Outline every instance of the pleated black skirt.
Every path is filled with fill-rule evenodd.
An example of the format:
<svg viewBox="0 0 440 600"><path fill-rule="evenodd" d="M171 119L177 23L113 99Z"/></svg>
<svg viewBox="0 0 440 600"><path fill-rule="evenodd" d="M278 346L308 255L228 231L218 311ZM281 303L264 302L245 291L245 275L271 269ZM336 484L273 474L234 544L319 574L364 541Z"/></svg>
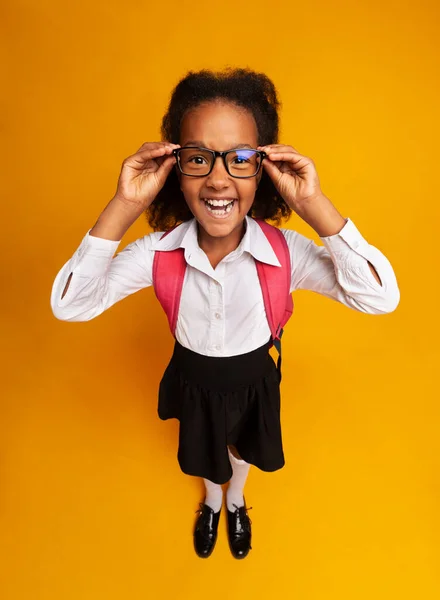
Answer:
<svg viewBox="0 0 440 600"><path fill-rule="evenodd" d="M269 343L249 353L230 357L208 357L186 349L176 341L172 357L161 380L159 391L158 414L162 420L173 418L180 420L179 433L178 461L182 471L186 474L202 477L219 484L226 483L233 476L227 446L234 445L242 458L262 470L271 472L282 468L285 464L282 443L280 416L280 374L269 352Z"/></svg>

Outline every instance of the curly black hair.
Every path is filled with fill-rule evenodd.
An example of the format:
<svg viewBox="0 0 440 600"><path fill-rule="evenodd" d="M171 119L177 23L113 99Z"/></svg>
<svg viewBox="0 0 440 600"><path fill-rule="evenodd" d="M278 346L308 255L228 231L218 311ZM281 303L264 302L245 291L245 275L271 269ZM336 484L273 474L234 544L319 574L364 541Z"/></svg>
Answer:
<svg viewBox="0 0 440 600"><path fill-rule="evenodd" d="M173 90L167 111L162 120L161 129L162 140L179 144L181 123L186 113L204 102L220 99L233 103L250 111L256 121L258 136L258 145L274 144L278 142L279 126L278 112L280 104L275 86L268 76L254 71L248 68L227 68L219 73L204 69L197 72L189 71L185 77L181 79ZM154 231L166 231L179 223L193 218L180 187L177 175L173 168L164 185L146 212L147 221ZM264 171L255 195L254 201L248 214L254 218L268 219L279 225L282 219L288 219L292 211L278 193L268 174Z"/></svg>

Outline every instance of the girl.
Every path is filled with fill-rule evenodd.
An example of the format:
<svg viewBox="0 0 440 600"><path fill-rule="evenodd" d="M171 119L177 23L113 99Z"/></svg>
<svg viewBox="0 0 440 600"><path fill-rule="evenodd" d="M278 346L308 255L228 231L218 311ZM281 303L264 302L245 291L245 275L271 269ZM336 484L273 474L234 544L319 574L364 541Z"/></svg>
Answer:
<svg viewBox="0 0 440 600"><path fill-rule="evenodd" d="M279 370L268 352L272 338L257 264L276 274L289 265L287 295L298 289L310 289L363 313L380 314L394 312L401 298L394 273L387 257L365 240L350 218L344 218L322 191L313 160L299 153L293 146L278 143L278 99L276 89L268 76L245 69L229 69L218 74L205 70L185 76L173 91L167 113L162 120L162 142L146 142L122 164L116 192L78 248L55 277L51 297L53 315L64 321L89 321L125 297L141 289L164 282L172 269L156 269L155 257L183 256L184 279L179 298L169 293L171 303L176 304L174 353L160 384L158 411L160 419L176 418L180 420L178 458L182 472L203 478L206 492L194 530L194 546L199 557L209 557L215 546L223 496L221 485L230 481L226 496L229 544L234 558L245 558L251 547L251 525L243 492L251 463L264 471L276 471L284 466L280 421ZM259 219L279 223L293 211L307 222L322 239L324 247L290 229L275 230L287 249L288 262L277 254ZM144 211L155 233L140 238L113 256L125 232ZM172 271L170 281L177 282L179 276Z"/></svg>

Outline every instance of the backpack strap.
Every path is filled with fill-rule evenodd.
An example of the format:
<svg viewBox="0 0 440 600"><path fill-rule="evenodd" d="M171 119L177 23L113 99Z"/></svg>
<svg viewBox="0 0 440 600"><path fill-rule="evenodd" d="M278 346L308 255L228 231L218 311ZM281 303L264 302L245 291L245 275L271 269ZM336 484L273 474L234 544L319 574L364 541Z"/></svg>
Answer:
<svg viewBox="0 0 440 600"><path fill-rule="evenodd" d="M283 328L291 316L294 308L293 301L290 291L291 275L291 264L289 248L284 236L280 230L262 220L256 220L268 239L281 265L282 268L259 261L255 261L262 291L265 308L272 338L271 342L278 351L278 369L281 379L281 338L283 334Z"/></svg>
<svg viewBox="0 0 440 600"><path fill-rule="evenodd" d="M155 251L153 263L153 285L155 293L167 316L171 332L175 336L177 322L181 296L186 266L183 248L179 248L169 251ZM172 231L175 227L163 234L162 239ZM166 274L166 277L160 275Z"/></svg>
<svg viewBox="0 0 440 600"><path fill-rule="evenodd" d="M281 265L282 268L255 260L258 275L262 291L265 309L271 333L271 345L275 346L279 354L278 363L278 369L281 376L281 340L284 325L292 315L293 309L293 301L290 293L291 267L290 253L284 236L280 230L262 220L255 219L269 241ZM153 285L155 293L167 316L171 332L175 336L178 315L186 267L183 247L170 251L155 251L153 263ZM174 226L159 239L162 239L172 231Z"/></svg>

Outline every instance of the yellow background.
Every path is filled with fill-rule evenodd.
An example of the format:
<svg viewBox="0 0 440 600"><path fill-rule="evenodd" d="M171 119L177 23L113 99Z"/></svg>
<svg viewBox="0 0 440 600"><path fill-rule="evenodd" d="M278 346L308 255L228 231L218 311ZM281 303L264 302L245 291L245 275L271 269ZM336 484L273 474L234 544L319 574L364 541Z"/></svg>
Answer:
<svg viewBox="0 0 440 600"><path fill-rule="evenodd" d="M2 167L2 354L0 543L0 596L5 600L50 600L240 598L295 598L299 600L428 599L439 598L439 320L438 316L439 236L439 10L436 1L270 2L109 2L74 3L16 0L7 4L3 22ZM161 422L156 414L158 384L173 347L166 320L151 288L132 295L89 323L66 323L55 319L48 304L53 280L114 193L122 161L146 141L158 141L160 121L173 86L190 69L227 67L248 66L267 73L277 86L283 103L281 139L315 160L324 193L394 265L402 300L394 314L369 316L307 291L294 294L296 311L285 332L282 416L286 466L272 475L252 468L245 492L253 524L253 549L246 561L234 561L227 546L225 512L221 518L218 543L212 558L202 562L192 550L192 528L203 491L200 480L181 474L176 460L178 421ZM124 237L118 250L149 231L142 216ZM294 214L288 226L319 242L315 232Z"/></svg>

